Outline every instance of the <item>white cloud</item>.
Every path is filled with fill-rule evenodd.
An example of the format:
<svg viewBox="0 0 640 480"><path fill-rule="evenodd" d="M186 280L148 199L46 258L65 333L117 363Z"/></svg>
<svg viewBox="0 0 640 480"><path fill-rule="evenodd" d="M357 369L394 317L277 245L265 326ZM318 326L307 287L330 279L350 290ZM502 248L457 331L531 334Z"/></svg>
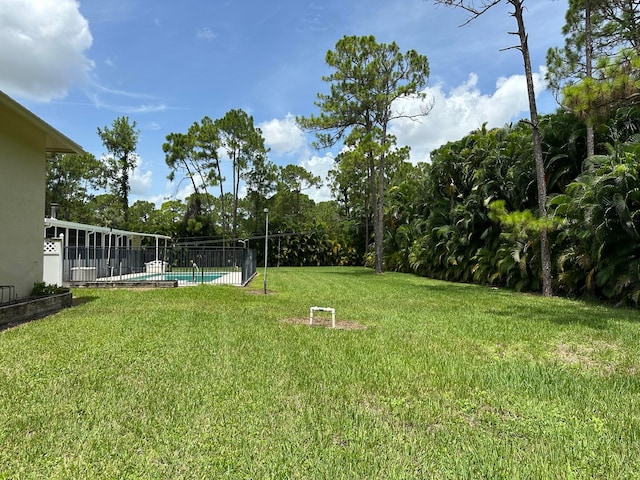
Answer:
<svg viewBox="0 0 640 480"><path fill-rule="evenodd" d="M330 184L329 186L327 180L329 170L333 168L335 160L335 158L332 153L328 153L322 157L318 156L311 156L310 158L301 160L299 164L314 175L320 176L323 182L323 186L318 189L311 189L305 192L310 198L316 202L327 201L332 199Z"/></svg>
<svg viewBox="0 0 640 480"><path fill-rule="evenodd" d="M23 96L34 100L47 101L57 98L63 98L74 83L85 82L95 63L84 54L93 43L88 22L80 13L78 2L74 0L3 0L0 15L0 63L0 88L10 94Z"/></svg>
<svg viewBox="0 0 640 480"><path fill-rule="evenodd" d="M129 170L129 179L130 193L131 197L147 199L153 186L153 171L146 169L145 163L139 155L136 156L133 168ZM104 162L111 161L114 157L110 154L104 154L101 159ZM120 177L120 173L118 172L117 176Z"/></svg>
<svg viewBox="0 0 640 480"><path fill-rule="evenodd" d="M296 153L307 147L304 134L295 121L295 117L290 113L283 119L274 119L260 124L259 127L262 131L266 144L274 153L279 155Z"/></svg>
<svg viewBox="0 0 640 480"><path fill-rule="evenodd" d="M158 207L167 200L177 200L184 201L186 198L194 193L191 183L185 179L177 181L166 181L164 187L164 193L151 196L145 199L154 203Z"/></svg>
<svg viewBox="0 0 640 480"><path fill-rule="evenodd" d="M163 203L171 199L171 197L167 195L162 194L159 194L148 197L142 198L140 199L146 201L153 203L158 210L161 207Z"/></svg>
<svg viewBox="0 0 640 480"><path fill-rule="evenodd" d="M446 92L441 84L425 90L434 103L430 114L415 121L406 118L395 120L391 125L390 132L397 136L398 144L411 146L411 162L429 161L431 151L450 141L459 140L472 131L481 127L483 123L487 122L488 127L500 127L508 123L528 116L528 99L525 75L498 78L494 92L490 94L482 94L478 87L478 76L472 72L466 82ZM416 101L404 100L396 107L406 113L417 113L419 108ZM534 77L535 92L542 92L544 88L544 72L542 68Z"/></svg>
<svg viewBox="0 0 640 480"><path fill-rule="evenodd" d="M194 192L193 185L189 182L186 181L175 185L175 193L170 197L183 201L185 201L187 197L191 196Z"/></svg>
<svg viewBox="0 0 640 480"><path fill-rule="evenodd" d="M266 144L275 156L290 156L295 155L299 158L298 164L322 180L323 186L318 189L314 188L304 191L310 198L317 202L331 200L331 190L327 183L328 172L334 165L335 159L332 152L327 152L322 156L312 155L312 151L309 147L307 136L298 126L295 120L295 116L289 113L282 119L275 119L262 123L258 126L262 131Z"/></svg>
<svg viewBox="0 0 640 480"><path fill-rule="evenodd" d="M151 95L112 89L104 87L94 82L91 90L87 90L86 94L97 108L103 108L121 113L132 114L142 114L163 111L169 107L160 99Z"/></svg>
<svg viewBox="0 0 640 480"><path fill-rule="evenodd" d="M135 195L143 197L149 194L152 187L153 181L153 173L151 170L147 170L143 171L141 168L141 163L140 161L134 170L133 169L133 174L130 180L131 191L132 195Z"/></svg>

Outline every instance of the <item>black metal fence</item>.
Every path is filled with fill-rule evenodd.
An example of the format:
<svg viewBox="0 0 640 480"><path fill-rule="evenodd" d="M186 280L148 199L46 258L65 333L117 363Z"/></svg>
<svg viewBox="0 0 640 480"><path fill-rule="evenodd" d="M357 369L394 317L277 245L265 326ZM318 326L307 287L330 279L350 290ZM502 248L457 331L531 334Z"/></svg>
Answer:
<svg viewBox="0 0 640 480"><path fill-rule="evenodd" d="M179 285L185 285L202 283L217 284L246 285L256 274L257 262L255 250L235 248L171 247L81 247L68 246L64 248L63 267L63 282L72 284L95 282L177 281Z"/></svg>

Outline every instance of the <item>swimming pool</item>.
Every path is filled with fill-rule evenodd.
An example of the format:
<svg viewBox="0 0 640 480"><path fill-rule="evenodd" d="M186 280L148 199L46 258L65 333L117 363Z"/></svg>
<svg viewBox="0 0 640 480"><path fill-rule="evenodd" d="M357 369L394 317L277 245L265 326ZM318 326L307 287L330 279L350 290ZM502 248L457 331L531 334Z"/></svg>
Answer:
<svg viewBox="0 0 640 480"><path fill-rule="evenodd" d="M216 280L222 277L224 274L209 272L196 272L195 275L191 272L167 272L169 273L153 274L149 274L135 277L135 280L148 281L171 281L176 280L180 282L197 283L208 283Z"/></svg>

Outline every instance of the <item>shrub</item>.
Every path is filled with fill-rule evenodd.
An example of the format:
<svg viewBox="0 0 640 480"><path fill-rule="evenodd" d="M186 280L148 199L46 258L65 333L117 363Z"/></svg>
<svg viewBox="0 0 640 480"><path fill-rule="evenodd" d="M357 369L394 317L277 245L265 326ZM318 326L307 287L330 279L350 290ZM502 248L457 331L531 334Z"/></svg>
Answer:
<svg viewBox="0 0 640 480"><path fill-rule="evenodd" d="M59 294L68 292L68 289L66 287L62 287L52 284L47 284L44 282L35 282L30 296L46 296Z"/></svg>

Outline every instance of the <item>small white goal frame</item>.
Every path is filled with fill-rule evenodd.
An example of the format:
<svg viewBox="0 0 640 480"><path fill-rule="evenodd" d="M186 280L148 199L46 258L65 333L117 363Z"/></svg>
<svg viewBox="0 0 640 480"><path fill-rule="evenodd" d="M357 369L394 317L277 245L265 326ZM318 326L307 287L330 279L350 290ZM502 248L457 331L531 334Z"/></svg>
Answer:
<svg viewBox="0 0 640 480"><path fill-rule="evenodd" d="M332 328L335 328L335 309L330 307L321 307L315 306L310 308L310 312L309 323L311 325L313 325L313 320L314 312L330 312L332 317Z"/></svg>

